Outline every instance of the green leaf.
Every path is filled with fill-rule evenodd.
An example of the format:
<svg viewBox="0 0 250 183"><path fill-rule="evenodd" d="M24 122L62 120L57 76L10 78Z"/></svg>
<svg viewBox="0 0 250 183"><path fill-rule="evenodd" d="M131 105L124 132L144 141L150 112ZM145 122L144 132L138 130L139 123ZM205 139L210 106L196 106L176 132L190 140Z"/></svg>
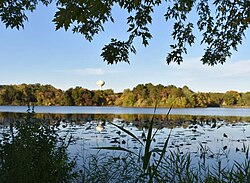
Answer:
<svg viewBox="0 0 250 183"><path fill-rule="evenodd" d="M152 153L150 152L150 148L152 140L151 136L152 138L153 123L156 110L156 104L154 110L154 111L150 124L148 131L146 142L145 150L144 153L145 155L143 161L143 167L144 171L147 169L150 159Z"/></svg>
<svg viewBox="0 0 250 183"><path fill-rule="evenodd" d="M167 139L166 140L164 144L164 146L161 153L160 158L158 161L157 165L156 166L156 171L161 162L166 152L166 149L170 138L171 132L170 132Z"/></svg>

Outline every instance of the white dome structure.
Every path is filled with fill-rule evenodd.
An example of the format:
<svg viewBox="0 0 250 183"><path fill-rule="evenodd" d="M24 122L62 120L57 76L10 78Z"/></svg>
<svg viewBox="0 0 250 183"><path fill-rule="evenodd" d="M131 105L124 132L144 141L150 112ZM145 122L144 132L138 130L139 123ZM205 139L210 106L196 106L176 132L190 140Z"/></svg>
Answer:
<svg viewBox="0 0 250 183"><path fill-rule="evenodd" d="M96 83L100 88L101 90L102 86L106 85L105 84L105 81L101 80L97 81Z"/></svg>

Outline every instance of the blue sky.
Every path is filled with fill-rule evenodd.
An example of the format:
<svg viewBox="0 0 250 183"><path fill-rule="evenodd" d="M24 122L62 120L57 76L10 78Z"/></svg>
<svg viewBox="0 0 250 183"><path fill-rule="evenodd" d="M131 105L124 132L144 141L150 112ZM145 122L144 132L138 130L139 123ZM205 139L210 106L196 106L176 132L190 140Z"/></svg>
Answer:
<svg viewBox="0 0 250 183"><path fill-rule="evenodd" d="M55 26L52 22L54 9L53 5L48 8L40 6L34 13L29 14L29 20L25 25L25 30L19 30L6 29L4 25L0 22L0 84L18 84L25 83L30 84L34 83L49 84L61 89L65 90L71 87L81 86L92 90L99 89L95 82L100 79L106 82L104 89L112 89L116 92L120 92L127 88L132 88L141 83L148 83L168 85L175 85L179 87L186 85L195 91L206 92L225 92L229 90L236 90L242 92L250 91L250 56L249 52L250 44L250 31L246 32L246 37L241 45L238 52L233 52L233 56L223 65L218 65L213 67L201 64L199 60L202 55L203 49L199 44L199 39L193 47L188 49L189 53L184 57L184 63L178 65L174 63L166 66L165 58L169 50L169 45L172 41L171 35L171 24L166 23L163 16L164 12L164 8L158 8L153 18L153 25L149 27L154 37L147 48L141 45L141 40L136 40L135 45L137 49L137 54L130 57L131 64L121 63L114 65L107 65L100 56L102 47L109 42L112 37L127 40L127 32L126 17L123 11L114 11L115 24L109 23L105 24L105 31L95 37L91 43L85 40L83 36L78 34L74 34L70 31L66 32L63 30L55 31Z"/></svg>

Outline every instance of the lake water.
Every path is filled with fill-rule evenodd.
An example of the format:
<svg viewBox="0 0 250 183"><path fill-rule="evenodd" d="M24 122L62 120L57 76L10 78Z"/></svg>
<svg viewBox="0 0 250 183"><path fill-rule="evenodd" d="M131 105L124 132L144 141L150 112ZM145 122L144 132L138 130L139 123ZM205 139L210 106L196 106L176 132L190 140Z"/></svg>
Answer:
<svg viewBox="0 0 250 183"><path fill-rule="evenodd" d="M109 107L87 106L35 106L35 112L37 113L41 113L64 114L153 114L154 110L153 108L135 108L113 107ZM171 109L170 114L175 115L180 115L209 116L235 116L250 117L250 108L175 108ZM25 113L27 110L27 106L0 106L0 112L6 112ZM165 114L168 112L169 108L157 108L155 113L158 114Z"/></svg>
<svg viewBox="0 0 250 183"><path fill-rule="evenodd" d="M171 109L169 119L164 119L169 108L158 108L156 111L155 127L159 129L156 135L153 144L153 148L163 148L163 145L171 131L171 134L168 149L184 153L188 152L192 154L194 164L200 161L202 155L204 155L208 163L212 164L216 161L220 161L226 164L232 164L234 160L243 161L246 155L246 147L250 147L250 108L185 108ZM35 113L42 118L60 121L61 133L69 133L73 135L76 142L69 147L69 152L74 155L76 154L85 157L92 153L97 153L92 147L113 146L119 146L130 149L135 152L139 151L141 147L140 143L135 142L132 138L108 122L112 122L123 127L133 133L142 141L144 140L143 134L147 134L147 127L154 110L153 108L133 108L111 107L98 107L94 106L88 107L62 106L51 106L47 107L41 106L35 106ZM0 115L3 124L9 118L11 119L21 117L17 114L24 114L27 110L27 106L0 106ZM105 124L100 126L100 121L105 122ZM83 163L81 158L79 164Z"/></svg>

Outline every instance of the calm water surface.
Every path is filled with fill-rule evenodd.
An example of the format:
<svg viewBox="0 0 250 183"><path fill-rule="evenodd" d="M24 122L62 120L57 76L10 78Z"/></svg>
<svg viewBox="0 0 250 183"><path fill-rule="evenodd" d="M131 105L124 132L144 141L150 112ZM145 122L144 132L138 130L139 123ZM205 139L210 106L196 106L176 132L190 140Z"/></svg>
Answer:
<svg viewBox="0 0 250 183"><path fill-rule="evenodd" d="M135 108L113 107L109 107L87 106L35 106L35 112L38 113L45 113L68 114L153 114L154 109L152 108ZM217 116L235 116L250 117L250 108L174 108L176 109L171 109L171 110L170 114L179 115L190 115ZM23 113L27 111L27 106L0 106L0 112L14 112ZM165 114L167 113L169 109L167 108L157 108L156 113L157 114Z"/></svg>
<svg viewBox="0 0 250 183"><path fill-rule="evenodd" d="M192 155L194 163L200 161L204 151L208 163L213 163L219 160L229 164L234 162L234 160L243 161L246 155L245 148L250 146L250 108L179 108L177 109L171 109L170 115L182 116L181 118L185 120L178 123L168 124L171 122L161 120L161 117L157 118L160 129L155 137L155 141L152 148L163 148L164 143L171 131L170 140L168 146L168 150L179 151L182 153L190 152ZM140 150L141 145L135 141L129 136L107 122L110 121L122 126L137 136L142 142L144 139L143 134L147 134L147 128L143 125L147 125L147 120L144 120L143 116L152 116L154 108L133 108L111 107L99 107L93 106L87 107L65 106L35 106L35 112L39 114L57 114L62 116L63 114L74 115L78 115L77 120L61 118L56 119L67 119L60 122L61 134L68 133L73 135L75 142L69 148L69 152L73 155L80 155L79 164L80 166L83 162L84 157L97 152L93 147L110 146L121 146L132 150L136 152ZM27 110L27 106L0 106L0 111L4 119L16 113L25 113ZM155 114L163 115L168 112L169 108L158 108ZM140 115L139 121L143 123L135 124L135 115ZM228 116L235 117L240 120L226 120ZM125 119L119 114L129 115L133 117ZM99 124L100 120L105 121L105 125L101 126ZM209 117L205 120L203 118L197 118L194 116L200 116ZM105 153L105 150L100 151Z"/></svg>
<svg viewBox="0 0 250 183"><path fill-rule="evenodd" d="M215 162L221 161L223 166L229 166L233 164L235 160L242 163L246 157L246 152L244 147L249 147L250 143L250 124L245 122L240 122L231 124L223 121L219 121L215 122L210 122L194 124L190 124L186 126L177 126L172 129L164 127L158 131L155 137L155 140L152 145L152 148L157 148L162 149L166 140L171 133L168 146L168 150L175 151L182 153L191 153L192 160L194 164L202 161L202 155L206 159L207 165L215 165ZM144 147L125 133L108 123L104 124L103 128L98 128L98 121L92 121L81 125L82 126L75 125L64 128L65 133L71 131L76 140L75 143L70 146L70 152L74 154L80 154L86 157L91 154L96 153L96 150L92 149L94 147L120 146L131 150L137 153ZM142 142L146 138L142 135L147 133L147 128L139 127L139 128L132 123L125 123L119 119L114 119L112 122L125 128L137 136ZM101 150L100 155L103 153L108 153L104 150ZM82 163L80 158L80 163Z"/></svg>

